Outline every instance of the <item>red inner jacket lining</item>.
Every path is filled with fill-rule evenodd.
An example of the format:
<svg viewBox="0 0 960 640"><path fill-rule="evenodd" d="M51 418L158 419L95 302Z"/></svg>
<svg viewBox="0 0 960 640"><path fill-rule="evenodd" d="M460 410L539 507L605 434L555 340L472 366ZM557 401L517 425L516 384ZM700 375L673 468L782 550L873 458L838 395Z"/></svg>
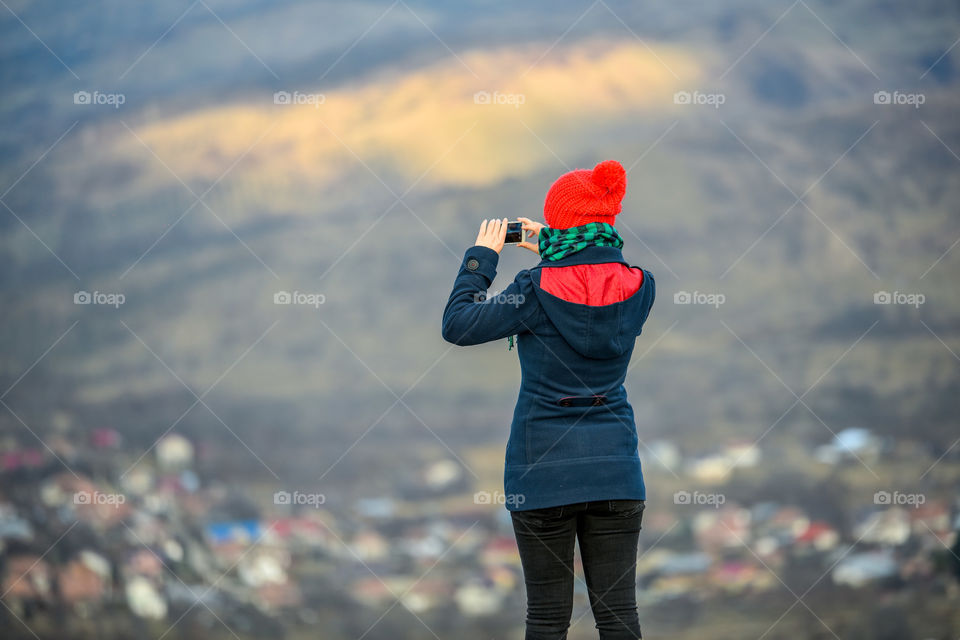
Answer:
<svg viewBox="0 0 960 640"><path fill-rule="evenodd" d="M549 293L566 301L593 306L601 306L617 303L630 297L639 289L643 282L643 270L618 263L598 263L565 266L561 267L545 267L541 269L540 287Z"/></svg>

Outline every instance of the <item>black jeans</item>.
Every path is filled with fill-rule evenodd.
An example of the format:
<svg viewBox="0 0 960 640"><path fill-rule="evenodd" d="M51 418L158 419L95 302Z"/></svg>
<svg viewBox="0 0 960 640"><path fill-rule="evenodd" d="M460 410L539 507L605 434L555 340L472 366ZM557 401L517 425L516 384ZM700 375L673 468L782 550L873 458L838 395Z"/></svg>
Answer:
<svg viewBox="0 0 960 640"><path fill-rule="evenodd" d="M645 502L640 500L604 500L531 510L510 512L519 549L527 594L526 640L566 640L573 607L574 576L573 563L575 539L578 539L590 603L601 640L641 639L636 602L636 563L639 535Z"/></svg>

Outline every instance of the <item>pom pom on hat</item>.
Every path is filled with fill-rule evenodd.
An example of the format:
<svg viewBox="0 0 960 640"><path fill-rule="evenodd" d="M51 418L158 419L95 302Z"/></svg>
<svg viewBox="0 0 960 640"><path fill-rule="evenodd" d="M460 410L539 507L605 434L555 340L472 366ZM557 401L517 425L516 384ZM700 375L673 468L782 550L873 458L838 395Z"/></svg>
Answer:
<svg viewBox="0 0 960 640"><path fill-rule="evenodd" d="M594 183L600 187L606 189L607 193L618 194L622 198L625 193L626 185L626 173L622 165L617 160L608 160L602 162L595 166L592 172L591 178Z"/></svg>
<svg viewBox="0 0 960 640"><path fill-rule="evenodd" d="M605 222L613 224L622 207L621 203L625 194L627 182L626 173L622 165L614 160L606 160L596 165L592 170L580 169L563 174L549 189L544 204L544 215L546 223L553 228L567 228L594 222Z"/></svg>

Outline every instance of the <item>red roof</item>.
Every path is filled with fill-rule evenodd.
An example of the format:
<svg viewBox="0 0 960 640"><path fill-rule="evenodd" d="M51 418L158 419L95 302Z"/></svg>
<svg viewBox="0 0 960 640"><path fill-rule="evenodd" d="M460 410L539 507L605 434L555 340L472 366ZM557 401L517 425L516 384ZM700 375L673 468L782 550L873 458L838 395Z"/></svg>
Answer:
<svg viewBox="0 0 960 640"><path fill-rule="evenodd" d="M823 534L834 533L834 529L827 523L820 521L813 521L807 528L804 533L797 537L797 542L813 542Z"/></svg>

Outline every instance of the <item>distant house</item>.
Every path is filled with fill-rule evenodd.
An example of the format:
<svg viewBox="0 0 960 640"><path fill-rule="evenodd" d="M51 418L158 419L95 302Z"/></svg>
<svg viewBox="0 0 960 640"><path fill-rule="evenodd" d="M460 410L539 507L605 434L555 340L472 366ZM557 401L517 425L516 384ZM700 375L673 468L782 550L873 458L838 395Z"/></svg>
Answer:
<svg viewBox="0 0 960 640"><path fill-rule="evenodd" d="M383 536L372 529L361 529L350 541L349 546L355 555L361 560L365 562L381 560L387 557L390 551L390 546L388 540Z"/></svg>
<svg viewBox="0 0 960 640"><path fill-rule="evenodd" d="M686 464L686 472L700 481L714 484L724 482L729 476L732 471L738 468L744 468L756 466L760 462L761 452L758 446L751 442L738 442L726 446L720 452L691 460Z"/></svg>
<svg viewBox="0 0 960 640"><path fill-rule="evenodd" d="M897 564L892 550L887 549L850 554L841 560L832 571L832 579L837 584L858 588L872 581L896 576L898 572Z"/></svg>
<svg viewBox="0 0 960 640"><path fill-rule="evenodd" d="M360 499L355 502L355 508L359 516L374 519L385 519L393 516L396 510L396 503L392 498L386 497L377 497L375 498L364 498Z"/></svg>
<svg viewBox="0 0 960 640"><path fill-rule="evenodd" d="M220 563L229 566L243 557L250 545L259 540L264 533L259 522L255 520L232 521L209 523L204 527L204 535L208 544Z"/></svg>
<svg viewBox="0 0 960 640"><path fill-rule="evenodd" d="M706 573L714 562L709 554L701 552L668 552L660 556L656 566L655 571L663 575L696 574Z"/></svg>
<svg viewBox="0 0 960 640"><path fill-rule="evenodd" d="M946 505L941 502L932 501L907 510L910 521L912 531L915 535L926 536L932 534L945 539L951 532L950 512Z"/></svg>
<svg viewBox="0 0 960 640"><path fill-rule="evenodd" d="M740 593L750 591L764 591L779 585L778 580L768 569L757 564L741 561L728 561L717 566L710 572L709 579L712 585L723 591L734 593Z"/></svg>
<svg viewBox="0 0 960 640"><path fill-rule="evenodd" d="M906 509L899 507L894 507L869 513L855 528L854 535L863 542L895 546L905 544L911 535L910 517Z"/></svg>
<svg viewBox="0 0 960 640"><path fill-rule="evenodd" d="M154 473L151 465L147 464L141 464L134 467L121 477L120 481L124 492L128 494L140 496L145 494L153 488L155 481Z"/></svg>
<svg viewBox="0 0 960 640"><path fill-rule="evenodd" d="M288 576L287 572L291 564L290 554L281 548L272 548L258 547L241 557L237 567L237 575L247 585L257 587L267 584L282 584L288 582Z"/></svg>
<svg viewBox="0 0 960 640"><path fill-rule="evenodd" d="M654 463L668 470L673 471L678 468L682 461L682 457L679 449L674 443L667 440L655 440L647 445L648 456L644 456L644 463Z"/></svg>
<svg viewBox="0 0 960 640"><path fill-rule="evenodd" d="M135 576L127 581L125 589L126 600L129 608L136 616L149 619L162 619L166 617L168 606L166 600L153 582L143 576Z"/></svg>
<svg viewBox="0 0 960 640"><path fill-rule="evenodd" d="M737 548L750 543L751 537L751 518L748 510L733 505L729 505L721 508L701 511L695 515L692 524L694 534L699 546L704 549L731 548Z"/></svg>
<svg viewBox="0 0 960 640"><path fill-rule="evenodd" d="M472 581L458 588L454 595L454 599L460 612L464 615L470 617L488 616L498 613L503 606L504 594L498 590L494 584L488 581Z"/></svg>
<svg viewBox="0 0 960 640"><path fill-rule="evenodd" d="M66 563L59 571L57 580L61 599L65 603L71 605L80 605L100 602L104 597L111 580L111 568L107 559L92 551L86 550Z"/></svg>
<svg viewBox="0 0 960 640"><path fill-rule="evenodd" d="M299 606L302 602L302 595L297 584L290 580L286 580L282 582L267 582L256 588L254 602L260 608L269 612L273 612L281 609Z"/></svg>
<svg viewBox="0 0 960 640"><path fill-rule="evenodd" d="M494 564L487 567L484 573L485 578L498 590L502 592L510 592L514 590L518 583L518 576L516 569L508 568L507 566Z"/></svg>
<svg viewBox="0 0 960 640"><path fill-rule="evenodd" d="M833 465L845 459L875 460L879 456L882 444L881 440L868 429L859 427L841 429L830 443L818 447L814 453L815 458L822 463Z"/></svg>
<svg viewBox="0 0 960 640"><path fill-rule="evenodd" d="M406 608L415 613L422 613L434 608L445 602L449 601L453 587L449 580L441 578L426 578L415 583L401 595L401 601Z"/></svg>
<svg viewBox="0 0 960 640"><path fill-rule="evenodd" d="M109 529L127 518L132 512L132 508L125 495L109 487L102 487L83 475L78 476L68 472L64 472L53 477L41 487L41 498L49 506L63 505L72 508L79 519L92 524L100 529Z"/></svg>
<svg viewBox="0 0 960 640"><path fill-rule="evenodd" d="M46 602L51 599L53 575L51 567L45 559L36 554L11 555L6 562L6 571L2 580L2 591L5 600L16 600L22 602Z"/></svg>
<svg viewBox="0 0 960 640"><path fill-rule="evenodd" d="M34 535L33 528L29 521L19 515L13 506L0 503L0 548L2 548L3 541L12 540L28 541L32 540Z"/></svg>
<svg viewBox="0 0 960 640"><path fill-rule="evenodd" d="M118 431L111 428L101 427L93 430L90 435L90 443L94 449L115 449L119 447L121 443L121 437Z"/></svg>
<svg viewBox="0 0 960 640"><path fill-rule="evenodd" d="M169 433L156 442L155 453L158 465L162 469L168 471L179 471L192 465L194 458L194 446L188 439L177 433Z"/></svg>
<svg viewBox="0 0 960 640"><path fill-rule="evenodd" d="M664 549L658 549L648 553L638 566L638 583L641 587L640 594L643 600L650 603L669 598L684 597L701 597L708 582L706 577L715 561L709 554L702 552L675 552Z"/></svg>
<svg viewBox="0 0 960 640"><path fill-rule="evenodd" d="M774 538L780 545L791 545L810 528L811 523L806 513L800 507L773 505L771 509L753 509L761 519L757 524L757 534ZM761 516L760 511L764 511Z"/></svg>
<svg viewBox="0 0 960 640"><path fill-rule="evenodd" d="M725 455L719 454L715 454L694 459L690 461L686 464L686 472L698 480L707 483L715 484L724 481L728 476L731 470L731 462Z"/></svg>
<svg viewBox="0 0 960 640"><path fill-rule="evenodd" d="M481 563L485 565L510 565L519 566L520 561L519 552L515 538L507 536L496 536L489 541L482 549L480 556Z"/></svg>
<svg viewBox="0 0 960 640"><path fill-rule="evenodd" d="M417 560L434 560L442 556L448 546L440 536L426 531L408 535L401 539L398 546L406 553Z"/></svg>
<svg viewBox="0 0 960 640"><path fill-rule="evenodd" d="M208 523L204 529L207 540L212 545L216 545L231 542L242 542L250 545L262 535L262 529L258 520L238 520Z"/></svg>
<svg viewBox="0 0 960 640"><path fill-rule="evenodd" d="M135 550L126 562L124 566L124 571L129 575L139 575L154 578L159 578L163 576L165 568L160 558L153 552L148 549L142 548Z"/></svg>
<svg viewBox="0 0 960 640"><path fill-rule="evenodd" d="M351 584L349 588L349 592L354 599L364 605L375 608L380 607L394 600L395 596L393 590L387 586L386 582L376 577L372 576L368 578L363 578Z"/></svg>
<svg viewBox="0 0 960 640"><path fill-rule="evenodd" d="M651 603L667 598L693 595L701 592L706 583L705 576L710 570L714 562L710 555L701 551L691 552L676 552L665 549L653 549L643 555L637 565L638 584L641 588L642 600Z"/></svg>
<svg viewBox="0 0 960 640"><path fill-rule="evenodd" d="M731 468L744 468L753 467L759 464L761 460L761 451L759 447L755 442L749 441L742 441L727 445L724 449L723 454L730 462Z"/></svg>
<svg viewBox="0 0 960 640"><path fill-rule="evenodd" d="M332 554L337 554L342 550L342 546L337 538L336 531L336 521L331 514L324 513L323 517L319 515L302 516L278 519L273 522L266 539L275 540L292 548L299 547L305 549L320 548Z"/></svg>
<svg viewBox="0 0 960 640"><path fill-rule="evenodd" d="M799 545L809 547L822 552L828 551L836 547L840 540L839 534L830 524L820 521L815 521L810 523L804 532L797 536L795 541Z"/></svg>
<svg viewBox="0 0 960 640"><path fill-rule="evenodd" d="M0 453L0 472L8 472L26 468L36 468L42 466L46 460L46 456L44 451L38 448L22 448Z"/></svg>
<svg viewBox="0 0 960 640"><path fill-rule="evenodd" d="M455 485L463 476L463 472L461 466L453 460L440 460L428 465L423 472L423 480L428 489L435 491L442 491Z"/></svg>

